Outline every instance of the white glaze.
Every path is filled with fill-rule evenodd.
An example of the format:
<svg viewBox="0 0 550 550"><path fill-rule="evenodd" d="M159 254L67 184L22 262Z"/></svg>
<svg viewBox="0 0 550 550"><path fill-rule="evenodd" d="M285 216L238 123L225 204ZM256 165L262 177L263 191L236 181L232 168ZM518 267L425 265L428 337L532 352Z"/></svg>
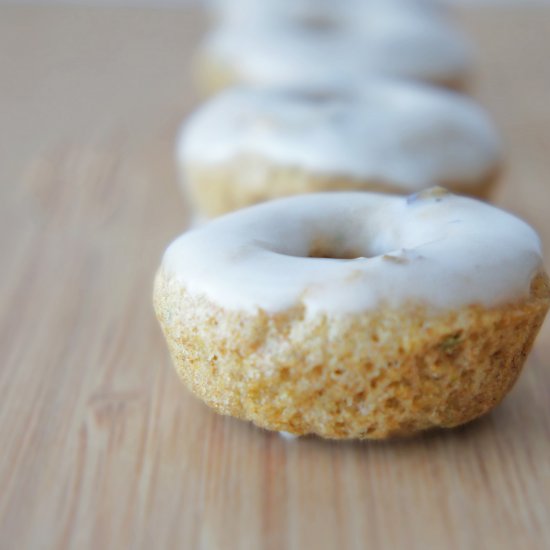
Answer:
<svg viewBox="0 0 550 550"><path fill-rule="evenodd" d="M166 251L162 266L164 277L195 295L204 295L224 308L236 310L278 312L303 302L308 313L327 312L335 315L371 310L381 306L399 307L410 302L443 309L453 309L472 304L495 306L527 296L533 275L541 266L540 244L536 233L524 222L505 212L482 202L449 194L427 198L425 191L415 198L366 193L335 193L313 194L276 200L226 215L181 236ZM361 257L351 260L311 258L307 255L322 240L334 256L353 248Z"/></svg>
<svg viewBox="0 0 550 550"><path fill-rule="evenodd" d="M220 22L235 22L268 20L269 21L280 19L290 22L301 22L305 23L317 21L339 25L354 25L367 23L369 17L382 9L386 10L390 8L411 12L412 10L442 14L446 12L442 1L426 0L281 0L211 0L208 4L213 17Z"/></svg>
<svg viewBox="0 0 550 550"><path fill-rule="evenodd" d="M214 29L202 44L206 57L231 68L242 82L259 85L310 86L319 89L330 88L344 79L350 80L372 73L441 82L461 79L471 67L471 51L463 35L439 11L418 6L406 8L403 2L367 2L362 9L351 9L335 26L328 28L302 24L277 17L254 17L255 12L239 11L249 16L229 20Z"/></svg>
<svg viewBox="0 0 550 550"><path fill-rule="evenodd" d="M389 183L406 191L412 191L442 183L479 184L497 164L500 156L500 145L497 133L484 111L471 100L456 93L413 83L386 79L366 79L351 92L321 101L298 92L252 89L232 89L222 93L199 109L182 128L177 147L177 154L183 167L189 164L209 165L227 162L244 154L255 154L279 165L299 168L316 173Z"/></svg>

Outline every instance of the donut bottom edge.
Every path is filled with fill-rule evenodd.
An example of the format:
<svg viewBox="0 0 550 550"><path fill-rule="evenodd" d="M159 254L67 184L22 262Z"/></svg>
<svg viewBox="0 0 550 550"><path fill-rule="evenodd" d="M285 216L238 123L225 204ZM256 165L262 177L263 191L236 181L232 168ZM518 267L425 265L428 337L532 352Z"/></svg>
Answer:
<svg viewBox="0 0 550 550"><path fill-rule="evenodd" d="M155 282L154 303L177 373L188 388L218 413L250 421L263 428L295 435L313 434L330 439L381 439L409 435L432 428L451 428L468 422L488 412L500 402L513 386L520 373L550 304L550 282L542 271L533 280L530 296L518 302L489 309L478 306L470 306L436 315L422 307L412 305L400 310L385 308L360 314L335 316L308 315L303 305L276 315L259 310L257 314L225 310L204 297L191 295L174 280L159 271Z"/></svg>
<svg viewBox="0 0 550 550"><path fill-rule="evenodd" d="M333 191L362 191L401 195L416 192L420 189L407 189L388 182L356 178L344 175L318 173L294 166L278 165L258 155L243 155L226 162L212 165L186 164L180 166L181 184L186 188L195 207L203 216L214 217L242 208L277 198L309 193ZM458 181L441 181L433 183L443 187L454 193L486 200L490 197L501 175L501 164L493 166L479 181L469 183Z"/></svg>

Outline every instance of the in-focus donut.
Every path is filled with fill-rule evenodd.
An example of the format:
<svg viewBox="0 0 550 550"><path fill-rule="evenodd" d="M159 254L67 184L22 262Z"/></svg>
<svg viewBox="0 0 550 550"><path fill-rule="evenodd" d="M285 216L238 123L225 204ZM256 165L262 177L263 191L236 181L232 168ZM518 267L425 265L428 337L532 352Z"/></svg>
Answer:
<svg viewBox="0 0 550 550"><path fill-rule="evenodd" d="M188 388L218 412L251 421L261 427L299 435L314 433L327 438L384 438L436 427L452 427L474 419L492 409L513 386L550 304L550 284L543 268L537 235L527 224L509 214L474 199L454 196L438 188L407 197L366 193L326 193L280 199L227 215L178 238L167 250L156 279L154 298L156 310L177 370Z"/></svg>
<svg viewBox="0 0 550 550"><path fill-rule="evenodd" d="M239 10L240 17L227 18L207 34L197 56L197 75L200 87L207 94L238 83L266 86L308 86L315 90L326 92L343 81L352 81L370 74L409 78L454 88L463 88L471 70L472 56L469 45L464 37L443 13L424 3L395 1L362 2L363 8L326 10L327 15L317 19L272 16L273 10L259 10Z"/></svg>
<svg viewBox="0 0 550 550"><path fill-rule="evenodd" d="M327 96L288 90L241 88L226 91L204 105L183 125L177 145L177 159L183 183L198 211L205 216L212 216L274 198L310 192L333 190L358 190L409 193L434 185L442 185L457 192L486 198L499 172L501 154L498 134L485 111L469 98L460 94L423 85L390 79L367 79L358 87Z"/></svg>

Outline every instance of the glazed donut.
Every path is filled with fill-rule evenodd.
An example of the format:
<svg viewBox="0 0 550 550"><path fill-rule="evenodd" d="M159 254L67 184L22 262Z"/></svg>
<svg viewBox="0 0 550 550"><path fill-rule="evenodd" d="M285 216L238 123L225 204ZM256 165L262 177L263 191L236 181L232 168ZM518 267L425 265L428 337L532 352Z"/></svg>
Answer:
<svg viewBox="0 0 550 550"><path fill-rule="evenodd" d="M542 265L539 241L534 231L522 221L487 204L435 188L407 197L360 192L313 194L276 200L229 214L181 236L167 249L156 279L154 298L156 311L177 370L187 387L216 411L254 422L259 426L298 435L315 434L329 438L380 438L411 433L434 427L452 427L469 421L491 410L513 386L550 304L550 285Z"/></svg>
<svg viewBox="0 0 550 550"><path fill-rule="evenodd" d="M447 16L448 11L442 3L434 0L340 0L336 2L332 0L216 0L209 3L210 12L215 23L234 23L266 21L281 21L289 23L301 23L305 25L311 25L349 27L368 27L369 23L379 14L399 11L401 16L405 12L414 14L419 13L442 16Z"/></svg>
<svg viewBox="0 0 550 550"><path fill-rule="evenodd" d="M238 83L265 86L308 86L317 91L326 92L343 81L353 81L368 74L376 74L420 80L450 87L462 87L471 68L471 50L464 37L447 19L434 10L420 9L405 9L402 2L396 3L373 2L365 4L363 18L352 11L348 21L331 24L303 24L276 18L247 18L243 20L230 20L214 28L206 37L200 48L197 60L197 76L200 88L207 94Z"/></svg>
<svg viewBox="0 0 550 550"><path fill-rule="evenodd" d="M409 193L437 184L465 194L486 197L499 171L500 145L496 130L484 111L471 100L457 93L408 82L384 79L368 79L354 90L325 96L294 91L244 88L228 90L201 107L182 127L177 146L177 157L182 185L201 215L212 216L274 198L316 191L339 190L366 190L386 192Z"/></svg>

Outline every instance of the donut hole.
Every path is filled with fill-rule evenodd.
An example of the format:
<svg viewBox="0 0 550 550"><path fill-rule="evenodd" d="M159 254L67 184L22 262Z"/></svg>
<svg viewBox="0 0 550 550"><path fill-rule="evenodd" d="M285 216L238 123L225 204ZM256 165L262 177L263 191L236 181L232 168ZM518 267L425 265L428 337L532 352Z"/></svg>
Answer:
<svg viewBox="0 0 550 550"><path fill-rule="evenodd" d="M364 256L358 251L353 249L333 250L328 248L320 247L314 247L310 249L307 257L312 258L333 259L348 260L352 260L357 259Z"/></svg>
<svg viewBox="0 0 550 550"><path fill-rule="evenodd" d="M287 99L295 101L320 104L343 101L350 101L351 95L332 89L301 89L297 88L295 89L287 89L282 92Z"/></svg>
<svg viewBox="0 0 550 550"><path fill-rule="evenodd" d="M353 246L350 246L340 240L335 240L324 238L318 238L310 244L307 257L312 258L332 259L343 260L354 260L365 256L361 250Z"/></svg>
<svg viewBox="0 0 550 550"><path fill-rule="evenodd" d="M303 259L319 259L339 261L381 259L390 263L402 264L410 261L405 250L399 247L398 239L386 239L380 238L364 228L362 223L350 223L346 221L341 224L315 224L302 239L291 240L285 236L286 242L279 242L271 243L257 240L255 244L264 250L280 255Z"/></svg>
<svg viewBox="0 0 550 550"><path fill-rule="evenodd" d="M335 31L340 31L342 27L335 19L323 14L318 14L311 13L298 18L297 22L299 27L301 27L304 31L317 34L333 33Z"/></svg>
<svg viewBox="0 0 550 550"><path fill-rule="evenodd" d="M348 235L337 235L335 236L324 236L316 238L309 243L308 251L306 257L311 258L342 260L354 260L359 259L372 258L386 254L389 250L366 246L362 239L356 239L352 238Z"/></svg>

